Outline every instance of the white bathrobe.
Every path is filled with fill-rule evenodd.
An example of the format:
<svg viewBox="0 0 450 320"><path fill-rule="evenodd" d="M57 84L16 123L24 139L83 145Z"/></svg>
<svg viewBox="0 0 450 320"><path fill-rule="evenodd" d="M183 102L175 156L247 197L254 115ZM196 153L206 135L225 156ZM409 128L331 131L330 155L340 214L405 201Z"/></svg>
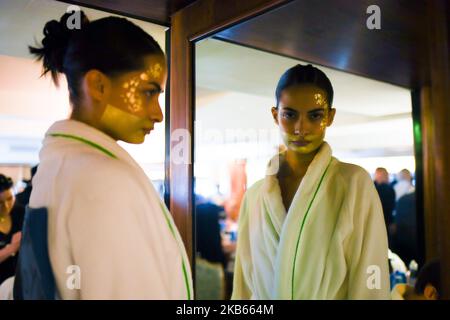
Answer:
<svg viewBox="0 0 450 320"><path fill-rule="evenodd" d="M340 162L332 156L330 146L324 142L308 169L295 195L288 212L284 208L278 181L274 172L268 173L264 179L257 182L247 191L241 207L232 299L390 299L388 253L387 235L380 200L368 173L358 166Z"/></svg>
<svg viewBox="0 0 450 320"><path fill-rule="evenodd" d="M46 207L49 213L48 231L49 255L59 295L63 299L193 299L191 272L184 246L170 214L156 192L151 182L133 158L110 137L96 129L78 121L65 120L54 123L47 132L40 155L40 161L37 173L33 180L33 187L29 206L33 208ZM80 290L76 286L77 269L81 272Z"/></svg>

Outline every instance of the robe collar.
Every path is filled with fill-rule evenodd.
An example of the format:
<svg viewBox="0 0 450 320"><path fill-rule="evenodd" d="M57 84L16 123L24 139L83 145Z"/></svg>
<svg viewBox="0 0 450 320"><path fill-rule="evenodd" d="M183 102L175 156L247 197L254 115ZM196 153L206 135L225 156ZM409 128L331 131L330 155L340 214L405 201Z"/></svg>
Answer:
<svg viewBox="0 0 450 320"><path fill-rule="evenodd" d="M116 158L124 161L137 168L141 169L140 167L127 151L120 146L114 139L101 131L80 121L69 119L57 121L46 131L46 138L44 141L44 145L54 139L68 139L89 145L93 148L97 149L112 158Z"/></svg>
<svg viewBox="0 0 450 320"><path fill-rule="evenodd" d="M283 221L285 216L293 206L294 202L299 195L299 190L302 190L303 196L310 196L315 190L314 186L317 186L317 182L328 165L332 157L332 152L328 142L323 142L312 162L310 164L305 175L302 180L291 204L290 208L285 208L283 202L282 203L281 191L277 177L279 165L286 152L286 150L272 157L267 166L266 170L266 174L263 185L263 194L267 205L271 212L279 212L283 213Z"/></svg>

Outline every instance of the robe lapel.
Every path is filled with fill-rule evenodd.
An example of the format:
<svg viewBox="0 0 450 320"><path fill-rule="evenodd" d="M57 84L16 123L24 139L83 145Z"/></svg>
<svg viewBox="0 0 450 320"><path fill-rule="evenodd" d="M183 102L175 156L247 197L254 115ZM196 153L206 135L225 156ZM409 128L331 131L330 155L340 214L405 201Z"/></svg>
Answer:
<svg viewBox="0 0 450 320"><path fill-rule="evenodd" d="M282 202L281 192L279 184L276 176L272 175L270 176L266 176L263 187L263 191L262 195L264 208L267 216L266 218L273 228L279 240L286 215L286 210Z"/></svg>
<svg viewBox="0 0 450 320"><path fill-rule="evenodd" d="M313 203L314 198L329 166L331 161L331 149L325 141L319 151L310 165L295 195L282 228L281 233L279 247L276 258L275 267L274 299L295 299L293 284L293 275L295 274L298 261L299 250L301 246L301 242L304 225L312 212L308 212Z"/></svg>

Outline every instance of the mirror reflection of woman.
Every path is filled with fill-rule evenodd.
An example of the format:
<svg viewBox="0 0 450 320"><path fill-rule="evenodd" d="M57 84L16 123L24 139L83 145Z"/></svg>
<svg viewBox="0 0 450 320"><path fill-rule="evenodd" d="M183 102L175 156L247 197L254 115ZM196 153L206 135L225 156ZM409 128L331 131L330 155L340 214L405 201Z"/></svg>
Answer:
<svg viewBox="0 0 450 320"><path fill-rule="evenodd" d="M286 149L270 161L265 178L257 182L247 191L241 207L232 299L389 299L389 281L387 236L380 201L369 174L363 169L355 165L341 162L332 156L331 148L324 140L327 127L332 125L336 111L333 107L333 89L330 81L322 71L310 65L297 65L284 73L280 79L276 91L276 105L271 111L275 122L278 126Z"/></svg>
<svg viewBox="0 0 450 320"><path fill-rule="evenodd" d="M40 155L40 164L35 177L29 206L33 208L47 207L49 216L48 229L49 254L59 296L64 299L193 299L191 275L185 249L171 216L143 170L127 152L117 144L119 140L139 145L163 118L158 98L165 88L167 73L165 56L158 43L142 29L125 18L109 17L89 22L81 11L81 29L68 29L68 20L73 14L66 13L59 21L51 20L45 26L42 47L30 49L31 53L43 61L44 73L50 72L55 82L62 73L67 79L72 111L70 119L56 122L48 129ZM67 287L67 268L74 265L79 267L81 278L80 289Z"/></svg>

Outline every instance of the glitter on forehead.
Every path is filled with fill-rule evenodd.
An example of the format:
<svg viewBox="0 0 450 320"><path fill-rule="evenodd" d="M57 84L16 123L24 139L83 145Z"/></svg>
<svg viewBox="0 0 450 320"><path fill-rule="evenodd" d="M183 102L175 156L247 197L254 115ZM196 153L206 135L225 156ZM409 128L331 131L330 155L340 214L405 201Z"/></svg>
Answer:
<svg viewBox="0 0 450 320"><path fill-rule="evenodd" d="M155 78L160 78L162 70L162 68L161 64L157 63L151 67L149 71L151 75Z"/></svg>
<svg viewBox="0 0 450 320"><path fill-rule="evenodd" d="M144 81L148 81L149 79L149 78L148 74L144 73L143 72L140 76L140 79Z"/></svg>
<svg viewBox="0 0 450 320"><path fill-rule="evenodd" d="M314 94L314 98L316 102L316 104L321 105L325 104L326 103L326 99L324 98L322 94L319 93L315 93L317 94Z"/></svg>

